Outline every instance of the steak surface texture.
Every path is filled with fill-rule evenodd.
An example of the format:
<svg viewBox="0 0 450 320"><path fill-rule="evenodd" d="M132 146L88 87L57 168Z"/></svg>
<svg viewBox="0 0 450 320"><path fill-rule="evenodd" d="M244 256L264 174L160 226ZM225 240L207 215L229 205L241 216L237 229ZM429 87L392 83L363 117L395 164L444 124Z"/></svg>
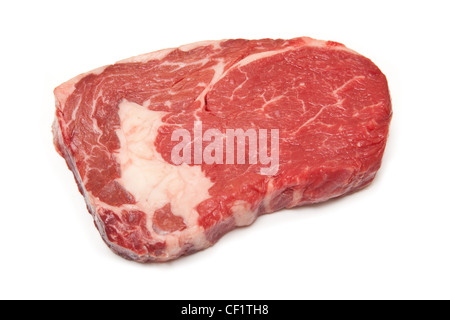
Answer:
<svg viewBox="0 0 450 320"><path fill-rule="evenodd" d="M54 144L72 172L102 238L115 253L137 262L168 261L209 247L234 228L252 224L258 216L287 208L321 202L359 190L371 182L380 166L387 139L392 110L386 78L373 62L340 43L304 38L278 39L205 41L137 56L80 75L55 88L56 116L53 127ZM261 153L263 130L267 132L267 155L278 155L278 160L273 167L261 161L251 161L251 134L245 141L245 158L226 163L226 132L230 129L256 132ZM210 143L219 141L223 147L223 157L216 148L212 154L218 161L213 163L199 162L194 144L200 143L196 130L202 134L211 129L217 134L209 143L204 135L200 157ZM178 163L173 160L173 151L182 141L173 137L176 131L192 132L192 143L184 145L183 153L189 161Z"/></svg>

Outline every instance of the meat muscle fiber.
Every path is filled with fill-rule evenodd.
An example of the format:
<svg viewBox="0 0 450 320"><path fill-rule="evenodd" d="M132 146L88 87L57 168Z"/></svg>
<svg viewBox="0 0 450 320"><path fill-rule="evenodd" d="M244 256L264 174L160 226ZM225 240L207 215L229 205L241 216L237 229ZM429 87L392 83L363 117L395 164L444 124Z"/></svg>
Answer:
<svg viewBox="0 0 450 320"><path fill-rule="evenodd" d="M134 57L80 75L55 88L56 116L53 127L54 144L72 172L102 238L113 251L126 258L140 262L166 261L207 248L232 229L252 224L258 216L279 210L323 201L353 192L369 184L380 167L392 114L389 92L385 76L370 60L339 43L302 37L288 40L278 39L206 41L158 51ZM245 154L225 158L226 135L229 129L258 134L257 152L266 151L266 156L278 154L277 162L271 168L260 152L251 160L251 134L244 138ZM174 153L181 140L177 132L191 133L192 141ZM206 161L205 154L208 144L214 142L219 148L210 153L216 162ZM199 153L192 147L203 140ZM214 138L206 139L206 132L214 132ZM179 155L184 161L174 161L173 154Z"/></svg>

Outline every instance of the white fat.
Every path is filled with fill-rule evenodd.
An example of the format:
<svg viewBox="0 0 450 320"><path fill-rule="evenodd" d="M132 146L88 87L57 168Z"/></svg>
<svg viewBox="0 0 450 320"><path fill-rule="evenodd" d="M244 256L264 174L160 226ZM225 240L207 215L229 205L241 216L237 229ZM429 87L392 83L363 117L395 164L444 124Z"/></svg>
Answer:
<svg viewBox="0 0 450 320"><path fill-rule="evenodd" d="M119 104L119 115L121 123L121 129L117 130L117 134L120 140L120 149L117 155L121 168L121 177L119 181L135 198L137 202L136 206L147 213L147 219L148 227L151 228L151 221L154 211L169 203L174 214L183 218L188 228L195 228L197 224L198 214L195 208L199 203L209 198L208 190L213 184L201 170L201 166L189 166L185 164L178 166L173 165L165 161L156 149L154 143L165 112L153 111L135 103L124 101Z"/></svg>
<svg viewBox="0 0 450 320"><path fill-rule="evenodd" d="M270 179L267 184L266 194L265 195L262 202L263 206L265 210L265 213L269 213L273 211L272 210L270 204L272 197L274 193L275 188L274 187L274 180L272 179Z"/></svg>
<svg viewBox="0 0 450 320"><path fill-rule="evenodd" d="M248 202L242 200L238 200L233 203L232 209L231 207L236 226L247 226L251 224L255 221L256 217L256 213L251 211L251 204Z"/></svg>
<svg viewBox="0 0 450 320"><path fill-rule="evenodd" d="M221 41L219 40L207 40L205 41L201 41L188 44L180 46L178 49L182 51L189 51L198 47L213 45L214 49L219 49Z"/></svg>
<svg viewBox="0 0 450 320"><path fill-rule="evenodd" d="M223 59L219 59L217 63L213 66L211 67L214 71L214 75L210 82L201 93L197 98L196 100L201 102L201 105L200 110L203 108L204 104L204 98L205 96L215 84L216 83L221 79L224 72L225 62L224 64Z"/></svg>
<svg viewBox="0 0 450 320"><path fill-rule="evenodd" d="M136 56L118 61L117 63L136 63L138 62L143 63L147 62L151 60L161 60L165 58L169 53L177 49L184 51L189 51L198 47L205 46L213 45L214 49L220 49L220 41L214 40L209 41L202 41L183 45L177 48L172 48L164 49Z"/></svg>
<svg viewBox="0 0 450 320"><path fill-rule="evenodd" d="M135 56L125 59L119 61L116 63L145 63L151 60L160 60L164 58L171 52L175 50L175 48L167 48L169 49L164 49L148 53Z"/></svg>
<svg viewBox="0 0 450 320"><path fill-rule="evenodd" d="M293 198L289 206L287 207L294 207L300 203L302 199L303 195L303 189L296 189L298 190L294 190L293 194Z"/></svg>

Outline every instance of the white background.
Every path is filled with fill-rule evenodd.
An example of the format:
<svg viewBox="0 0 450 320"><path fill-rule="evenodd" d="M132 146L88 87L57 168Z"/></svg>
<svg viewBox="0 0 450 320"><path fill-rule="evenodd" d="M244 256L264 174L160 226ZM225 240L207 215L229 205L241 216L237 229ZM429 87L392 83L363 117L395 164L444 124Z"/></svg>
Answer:
<svg viewBox="0 0 450 320"><path fill-rule="evenodd" d="M450 299L450 268L449 149L450 85L449 4L445 1L327 1L91 1L2 1L0 5L1 55L0 63L1 113L0 297L6 299L340 299ZM113 254L102 241L89 215L71 173L52 146L51 125L54 111L53 88L79 73L135 55L197 41L230 38L288 38L304 36L341 42L373 60L388 77L394 112L389 139L382 167L372 185L360 192L325 204L284 211L262 217L250 227L229 233L212 248L170 263L143 265L127 261Z"/></svg>

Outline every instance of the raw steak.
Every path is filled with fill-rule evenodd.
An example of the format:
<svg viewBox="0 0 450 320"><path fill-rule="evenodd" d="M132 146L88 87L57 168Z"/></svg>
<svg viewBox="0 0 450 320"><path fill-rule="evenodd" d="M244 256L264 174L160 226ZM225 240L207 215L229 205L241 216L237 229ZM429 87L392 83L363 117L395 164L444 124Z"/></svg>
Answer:
<svg viewBox="0 0 450 320"><path fill-rule="evenodd" d="M370 60L336 42L315 40L310 38L297 38L288 40L279 39L206 41L137 56L78 76L56 88L56 119L53 127L54 143L72 171L102 238L113 251L126 258L141 262L166 261L209 247L223 235L236 227L250 225L260 215L287 208L324 201L362 188L371 182L380 166L385 147L392 110L386 78ZM195 161L196 151L182 158L194 161L173 162L172 152L179 142L172 135L176 130L195 132L197 123L201 123L200 135L213 128L224 137L227 129L267 129L267 155L278 151L278 163L269 171L267 163L250 161L250 153L234 163L208 163ZM278 150L270 146L270 138L275 136L274 129L278 130ZM200 141L193 133L193 141L187 148ZM210 155L220 156L217 148ZM226 141L214 136L223 145ZM244 143L250 149L249 138ZM208 144L204 142L199 154Z"/></svg>

